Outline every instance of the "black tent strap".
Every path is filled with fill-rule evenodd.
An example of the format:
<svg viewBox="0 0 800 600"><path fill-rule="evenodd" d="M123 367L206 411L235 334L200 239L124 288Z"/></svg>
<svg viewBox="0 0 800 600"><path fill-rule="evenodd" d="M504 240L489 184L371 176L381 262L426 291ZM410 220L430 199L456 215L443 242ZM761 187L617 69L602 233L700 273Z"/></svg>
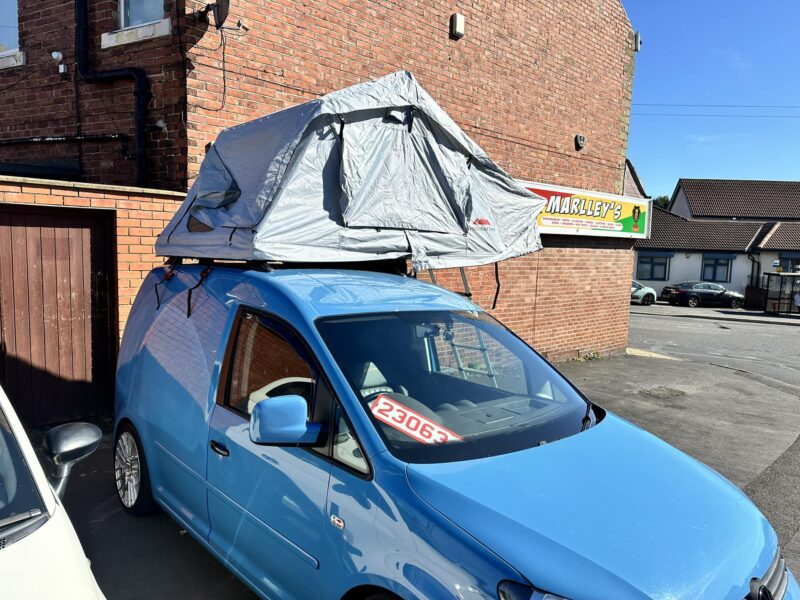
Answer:
<svg viewBox="0 0 800 600"><path fill-rule="evenodd" d="M499 263L495 261L494 265L496 285L496 289L492 305L492 311L496 308L501 288L501 284L499 272Z"/></svg>
<svg viewBox="0 0 800 600"><path fill-rule="evenodd" d="M159 310L161 302L158 289L159 286L171 280L177 273L177 269L173 268L168 269L163 278L154 285L154 289L157 302L156 310Z"/></svg>
<svg viewBox="0 0 800 600"><path fill-rule="evenodd" d="M200 273L199 281L193 287L188 290L187 301L187 318L191 317L192 305L192 297L193 291L201 286L205 280L212 270L212 267L208 267Z"/></svg>

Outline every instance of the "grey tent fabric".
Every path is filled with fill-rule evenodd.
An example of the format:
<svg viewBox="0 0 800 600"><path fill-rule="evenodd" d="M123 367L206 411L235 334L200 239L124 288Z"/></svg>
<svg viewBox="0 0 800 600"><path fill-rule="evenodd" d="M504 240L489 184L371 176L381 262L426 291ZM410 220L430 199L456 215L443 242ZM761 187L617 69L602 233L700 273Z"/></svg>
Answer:
<svg viewBox="0 0 800 600"><path fill-rule="evenodd" d="M409 72L400 72L344 89L305 103L223 131L206 155L197 178L180 209L156 241L156 253L161 256L299 262L348 262L409 256L417 269L458 267L485 264L529 253L542 248L535 220L545 201L520 186L491 160L430 97Z"/></svg>

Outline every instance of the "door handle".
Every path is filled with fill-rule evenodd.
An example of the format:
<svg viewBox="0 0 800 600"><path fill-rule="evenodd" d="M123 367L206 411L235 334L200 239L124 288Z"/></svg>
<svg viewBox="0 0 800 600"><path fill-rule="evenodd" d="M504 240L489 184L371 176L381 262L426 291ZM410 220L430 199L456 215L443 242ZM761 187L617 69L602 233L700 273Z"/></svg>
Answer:
<svg viewBox="0 0 800 600"><path fill-rule="evenodd" d="M228 457L230 454L229 450L224 445L220 443L215 440L211 440L210 445L211 449L218 454L224 457Z"/></svg>

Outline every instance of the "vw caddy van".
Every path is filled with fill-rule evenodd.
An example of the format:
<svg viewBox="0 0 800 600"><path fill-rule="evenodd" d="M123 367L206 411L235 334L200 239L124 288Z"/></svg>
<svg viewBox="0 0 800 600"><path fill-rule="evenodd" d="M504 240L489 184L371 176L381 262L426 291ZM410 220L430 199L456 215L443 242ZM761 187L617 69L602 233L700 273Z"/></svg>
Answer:
<svg viewBox="0 0 800 600"><path fill-rule="evenodd" d="M548 600L799 600L800 592L782 557L774 529L740 490L704 465L591 402L515 334L464 297L407 276L334 269L283 269L268 271L209 264L158 268L147 277L132 309L120 351L116 389L115 470L119 500L129 513L142 516L159 506L262 598L333 599Z"/></svg>

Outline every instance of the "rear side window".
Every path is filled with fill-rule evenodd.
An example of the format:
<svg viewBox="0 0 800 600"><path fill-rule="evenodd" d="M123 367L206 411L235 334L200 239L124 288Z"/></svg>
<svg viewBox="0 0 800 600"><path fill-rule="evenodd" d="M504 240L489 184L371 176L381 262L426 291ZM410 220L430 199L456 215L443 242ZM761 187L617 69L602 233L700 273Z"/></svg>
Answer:
<svg viewBox="0 0 800 600"><path fill-rule="evenodd" d="M298 395L306 399L309 405L309 415L311 410L314 388L314 373L308 362L301 354L301 348L293 334L278 324L266 322L252 314L247 313L240 321L236 337L231 370L229 390L226 403L232 408L242 413L250 414L257 403L271 397L287 395Z"/></svg>

